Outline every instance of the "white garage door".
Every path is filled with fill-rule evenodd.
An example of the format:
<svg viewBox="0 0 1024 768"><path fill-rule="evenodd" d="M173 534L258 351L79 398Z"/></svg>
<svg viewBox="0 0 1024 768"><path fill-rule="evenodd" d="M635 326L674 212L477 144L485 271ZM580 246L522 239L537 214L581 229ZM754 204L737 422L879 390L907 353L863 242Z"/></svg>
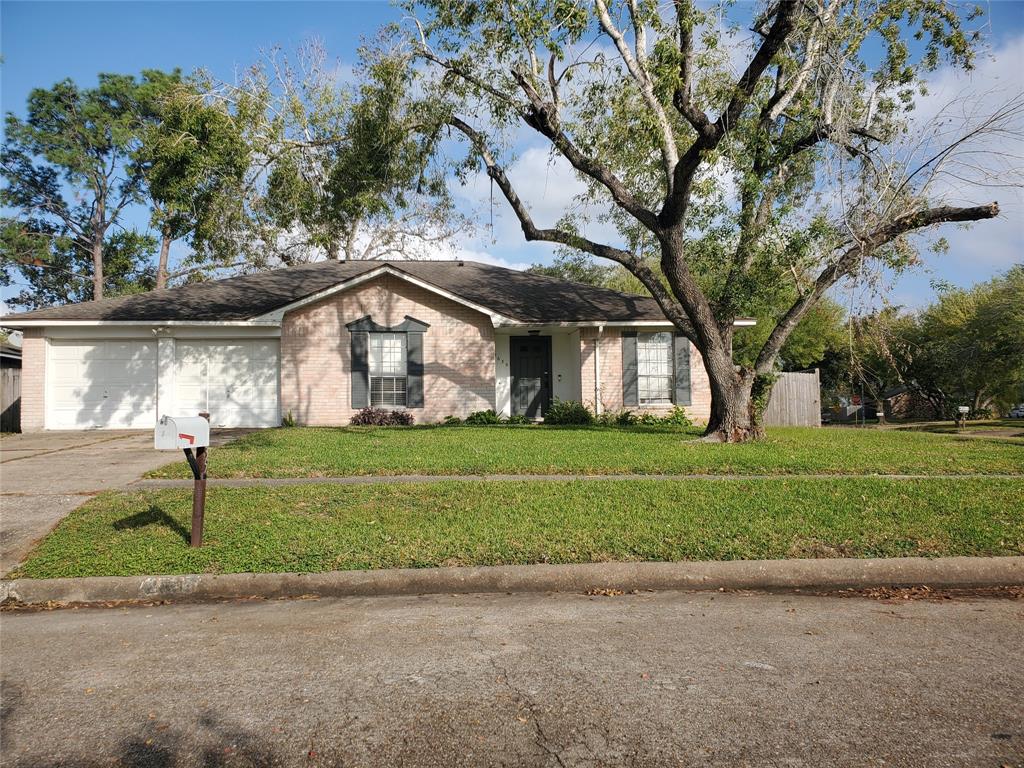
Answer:
<svg viewBox="0 0 1024 768"><path fill-rule="evenodd" d="M124 428L152 428L155 423L156 379L156 342L152 340L125 340L92 342L51 340L49 354L46 426L50 429Z"/></svg>
<svg viewBox="0 0 1024 768"><path fill-rule="evenodd" d="M177 339L175 347L175 412L190 415L205 410L211 414L211 425L221 427L270 427L280 425L278 395L279 341L262 339L254 341L234 340L211 342L187 342Z"/></svg>

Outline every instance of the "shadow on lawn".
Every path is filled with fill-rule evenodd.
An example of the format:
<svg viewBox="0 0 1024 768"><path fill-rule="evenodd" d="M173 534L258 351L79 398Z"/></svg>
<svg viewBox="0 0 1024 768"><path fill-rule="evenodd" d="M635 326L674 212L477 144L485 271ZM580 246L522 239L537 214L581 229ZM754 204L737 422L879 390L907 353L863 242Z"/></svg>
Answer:
<svg viewBox="0 0 1024 768"><path fill-rule="evenodd" d="M133 515L114 522L112 527L116 530L132 530L141 528L151 525L160 525L170 529L183 539L186 543L190 543L190 532L179 522L159 507L152 505L145 511Z"/></svg>

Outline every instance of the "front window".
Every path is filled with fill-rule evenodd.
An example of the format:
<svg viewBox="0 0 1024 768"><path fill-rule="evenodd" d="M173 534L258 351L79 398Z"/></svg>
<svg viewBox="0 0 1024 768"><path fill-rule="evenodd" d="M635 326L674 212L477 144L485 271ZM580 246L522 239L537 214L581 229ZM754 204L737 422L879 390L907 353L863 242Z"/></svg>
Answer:
<svg viewBox="0 0 1024 768"><path fill-rule="evenodd" d="M369 344L370 405L376 407L406 406L407 344L407 335L403 333L369 333Z"/></svg>
<svg viewBox="0 0 1024 768"><path fill-rule="evenodd" d="M671 332L637 334L637 364L639 405L669 404L672 402L673 376L673 338Z"/></svg>

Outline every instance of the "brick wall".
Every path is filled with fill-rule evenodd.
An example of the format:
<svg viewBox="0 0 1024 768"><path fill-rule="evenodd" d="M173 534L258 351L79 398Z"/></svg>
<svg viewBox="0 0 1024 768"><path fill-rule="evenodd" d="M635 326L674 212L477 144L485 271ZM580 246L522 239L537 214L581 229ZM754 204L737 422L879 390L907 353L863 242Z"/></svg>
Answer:
<svg viewBox="0 0 1024 768"><path fill-rule="evenodd" d="M623 397L622 374L623 368L621 331L617 329L605 329L598 340L597 328L583 328L580 335L581 355L581 377L583 402L593 410L595 405L594 364L595 348L600 344L601 406L602 412L623 410ZM711 395L707 373L699 352L690 344L691 405L686 407L686 412L695 423L705 423L709 420ZM645 408L629 408L635 412L649 411L653 413L665 412L672 406L656 406Z"/></svg>
<svg viewBox="0 0 1024 768"><path fill-rule="evenodd" d="M355 411L351 408L350 374L351 340L346 324L369 314L378 325L398 326L407 315L431 325L424 334L424 408L411 409L417 423L437 422L448 415L465 416L474 411L494 408L495 354L493 328L489 317L395 277L387 275L285 315L281 335L281 413L290 413L299 423L313 425L346 425Z"/></svg>
<svg viewBox="0 0 1024 768"><path fill-rule="evenodd" d="M40 327L24 330L23 337L22 358L21 401L21 428L23 432L41 431L45 426L45 382L46 340Z"/></svg>

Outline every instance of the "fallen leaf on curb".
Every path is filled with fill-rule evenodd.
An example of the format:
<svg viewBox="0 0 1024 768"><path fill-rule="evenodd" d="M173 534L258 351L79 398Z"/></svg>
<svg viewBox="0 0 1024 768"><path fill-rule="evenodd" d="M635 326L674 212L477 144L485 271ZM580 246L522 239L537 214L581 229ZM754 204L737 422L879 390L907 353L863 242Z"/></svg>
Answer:
<svg viewBox="0 0 1024 768"><path fill-rule="evenodd" d="M625 593L621 590L610 588L593 588L584 593L589 596L605 596L607 597L623 595Z"/></svg>

